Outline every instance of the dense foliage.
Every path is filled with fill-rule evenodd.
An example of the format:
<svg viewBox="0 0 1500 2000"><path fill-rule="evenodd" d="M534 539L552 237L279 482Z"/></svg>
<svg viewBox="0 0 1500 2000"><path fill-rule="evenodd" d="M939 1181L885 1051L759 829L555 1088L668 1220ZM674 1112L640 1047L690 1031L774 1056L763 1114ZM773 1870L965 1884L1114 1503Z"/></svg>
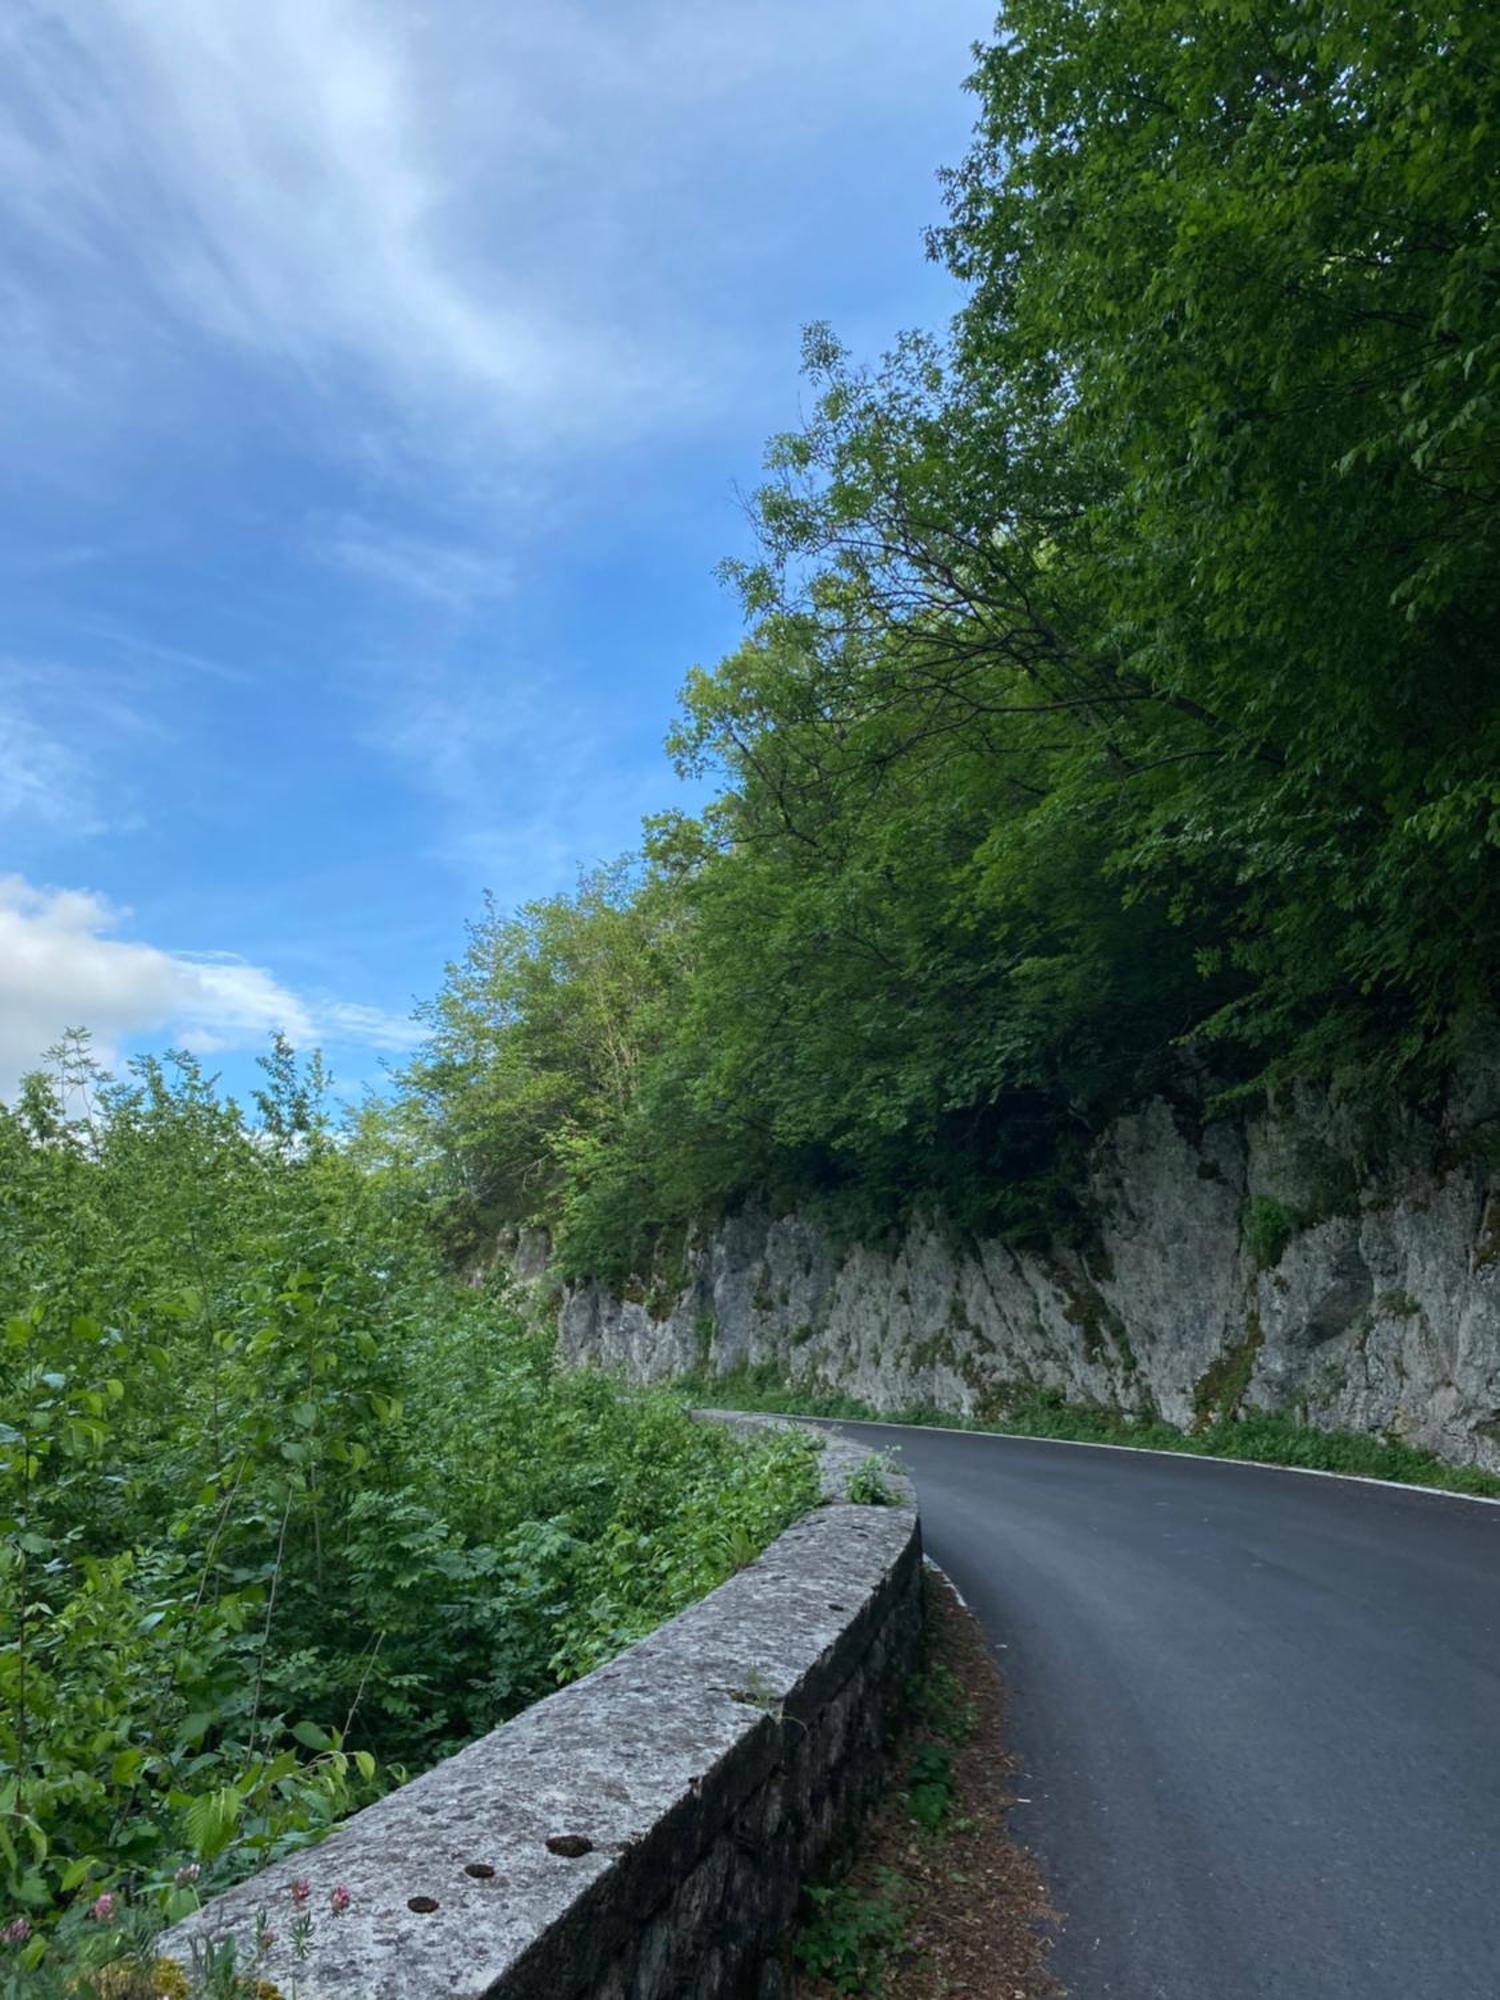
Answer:
<svg viewBox="0 0 1500 2000"><path fill-rule="evenodd" d="M451 1229L560 1217L567 1266L623 1273L664 1226L752 1189L838 1195L865 1226L917 1194L1018 1235L1069 1227L1072 1159L1113 1108L1168 1076L1192 1075L1223 1100L1304 1078L1359 1077L1371 1093L1435 1089L1500 972L1500 584L1495 472L1500 461L1499 14L1470 0L1221 0L1010 0L974 75L979 127L931 246L968 289L948 338L908 337L873 371L856 366L822 327L806 343L817 399L805 428L775 441L754 511L760 555L729 567L751 622L742 648L688 683L676 753L723 788L702 817L651 823L642 861L511 919L490 912L432 1012L433 1039L384 1146L422 1170Z"/></svg>
<svg viewBox="0 0 1500 2000"><path fill-rule="evenodd" d="M781 1437L750 1446L690 1419L677 1401L629 1396L595 1375L563 1376L499 1294L450 1279L398 1187L361 1167L325 1125L317 1072L276 1048L254 1119L217 1094L190 1058L138 1063L126 1083L103 1079L76 1037L0 1118L0 1926L45 1913L119 1883L178 1905L195 1894L180 1867L243 1868L309 1838L402 1770L422 1767L641 1634L750 1557L815 1495L806 1445Z"/></svg>

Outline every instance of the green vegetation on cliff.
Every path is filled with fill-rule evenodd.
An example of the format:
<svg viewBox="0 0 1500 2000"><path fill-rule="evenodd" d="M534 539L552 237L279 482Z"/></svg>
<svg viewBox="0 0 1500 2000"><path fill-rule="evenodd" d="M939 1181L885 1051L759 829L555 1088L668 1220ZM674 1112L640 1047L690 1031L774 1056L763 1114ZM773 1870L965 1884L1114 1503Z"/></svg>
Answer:
<svg viewBox="0 0 1500 2000"><path fill-rule="evenodd" d="M930 245L968 289L946 336L906 336L878 367L858 367L824 327L807 335L813 409L803 430L774 440L754 509L759 555L726 568L749 616L744 646L687 683L675 754L721 787L702 815L650 821L640 858L516 916L488 912L448 978L398 1112L366 1134L371 1152L420 1187L454 1240L533 1216L558 1224L563 1269L621 1275L662 1227L748 1192L837 1200L867 1229L921 1193L963 1220L1027 1237L1072 1227L1072 1164L1102 1119L1186 1063L1226 1099L1301 1078L1358 1077L1372 1096L1433 1090L1500 972L1499 252L1493 198L1500 161L1500 15L1469 3L1187 6L1176 0L1012 0L973 75L979 126Z"/></svg>

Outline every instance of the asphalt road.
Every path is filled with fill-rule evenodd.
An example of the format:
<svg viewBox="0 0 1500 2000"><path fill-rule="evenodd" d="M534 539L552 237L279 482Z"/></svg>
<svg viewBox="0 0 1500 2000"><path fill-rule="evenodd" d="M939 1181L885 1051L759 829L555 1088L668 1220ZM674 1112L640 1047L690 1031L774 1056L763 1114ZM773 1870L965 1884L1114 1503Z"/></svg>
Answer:
<svg viewBox="0 0 1500 2000"><path fill-rule="evenodd" d="M847 1425L838 1428L900 1453L920 1492L926 1546L982 1620L1009 1684L1011 1741L1028 1773L1011 1826L1038 1857L1067 1920L1053 1966L1076 2000L1489 2000L1500 1996L1500 1508L1394 1488L1210 1461L906 1428Z"/></svg>

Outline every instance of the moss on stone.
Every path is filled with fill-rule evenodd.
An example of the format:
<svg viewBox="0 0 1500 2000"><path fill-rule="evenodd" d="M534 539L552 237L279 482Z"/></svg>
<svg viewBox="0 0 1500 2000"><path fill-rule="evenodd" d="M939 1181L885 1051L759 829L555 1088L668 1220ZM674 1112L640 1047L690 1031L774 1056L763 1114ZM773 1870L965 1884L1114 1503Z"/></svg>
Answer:
<svg viewBox="0 0 1500 2000"><path fill-rule="evenodd" d="M1339 1216L1354 1217L1359 1211L1361 1176L1355 1163L1320 1137L1306 1134L1294 1144L1296 1171L1304 1192L1302 1207L1305 1223L1309 1225Z"/></svg>
<svg viewBox="0 0 1500 2000"><path fill-rule="evenodd" d="M956 1348L950 1333L944 1332L929 1337L915 1345L910 1352L910 1368L915 1372L945 1366L962 1373Z"/></svg>
<svg viewBox="0 0 1500 2000"><path fill-rule="evenodd" d="M1252 1311L1243 1338L1223 1352L1198 1380L1193 1393L1194 1430L1204 1430L1215 1422L1230 1421L1238 1415L1252 1377L1257 1353L1264 1344L1264 1334L1257 1314Z"/></svg>
<svg viewBox="0 0 1500 2000"><path fill-rule="evenodd" d="M1104 1305L1097 1292L1090 1287L1076 1289L1060 1270L1056 1279L1063 1296L1063 1317L1079 1331L1085 1358L1091 1362L1098 1361L1106 1350L1103 1331Z"/></svg>

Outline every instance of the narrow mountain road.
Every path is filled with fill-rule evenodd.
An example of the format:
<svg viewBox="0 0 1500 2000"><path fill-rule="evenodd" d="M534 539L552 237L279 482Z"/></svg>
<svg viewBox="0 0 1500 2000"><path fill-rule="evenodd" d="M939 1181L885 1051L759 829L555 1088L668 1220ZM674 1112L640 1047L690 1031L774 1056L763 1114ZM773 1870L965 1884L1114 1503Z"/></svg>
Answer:
<svg viewBox="0 0 1500 2000"><path fill-rule="evenodd" d="M1489 2000L1500 1996L1500 1506L1221 1462L901 1427L840 1424L839 1430L900 1453L920 1492L926 1545L983 1621L1009 1684L1011 1742L1027 1773L1012 1829L1037 1854L1066 1923L1053 1966L1076 2000Z"/></svg>

